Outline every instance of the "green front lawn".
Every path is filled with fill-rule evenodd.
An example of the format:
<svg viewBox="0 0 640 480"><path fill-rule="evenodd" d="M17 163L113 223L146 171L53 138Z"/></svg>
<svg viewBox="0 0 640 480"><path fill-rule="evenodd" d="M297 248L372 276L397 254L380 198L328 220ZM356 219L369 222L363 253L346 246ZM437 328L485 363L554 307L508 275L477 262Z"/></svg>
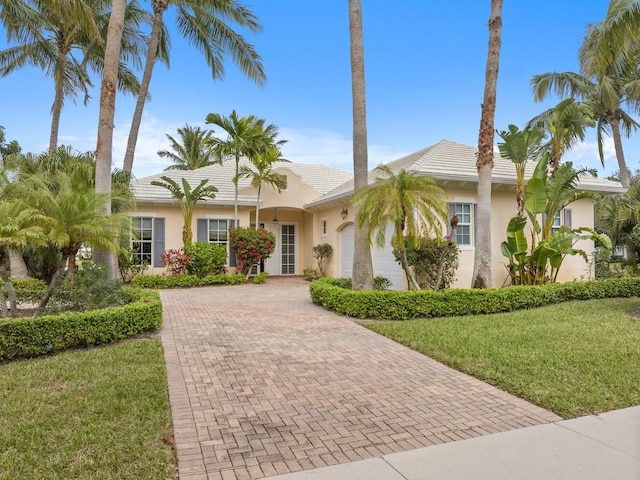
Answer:
<svg viewBox="0 0 640 480"><path fill-rule="evenodd" d="M640 307L640 300L632 298L582 301L575 301L529 310L482 316L471 316L397 322L364 323L366 327L433 358L568 418L623 408L640 404L640 320L629 315L629 311Z"/></svg>
<svg viewBox="0 0 640 480"><path fill-rule="evenodd" d="M170 446L163 442L163 435L171 433L172 428L168 404L166 376L160 340L136 340L89 350L73 350L49 357L17 361L0 366L0 479L42 480L47 479L177 479L175 456Z"/></svg>

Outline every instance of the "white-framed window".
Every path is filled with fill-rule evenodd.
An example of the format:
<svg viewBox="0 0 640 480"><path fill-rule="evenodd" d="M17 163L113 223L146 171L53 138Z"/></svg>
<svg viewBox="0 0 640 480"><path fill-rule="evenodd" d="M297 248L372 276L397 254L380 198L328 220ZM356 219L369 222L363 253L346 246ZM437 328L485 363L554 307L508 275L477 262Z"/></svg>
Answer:
<svg viewBox="0 0 640 480"><path fill-rule="evenodd" d="M557 212L553 219L551 227L551 230L552 234L557 232L559 231L561 226L562 226L561 212Z"/></svg>
<svg viewBox="0 0 640 480"><path fill-rule="evenodd" d="M566 208L556 213L553 219L551 227L551 233L553 234L559 231L562 226L567 226L568 228L572 228L572 212L570 208Z"/></svg>
<svg viewBox="0 0 640 480"><path fill-rule="evenodd" d="M455 216L457 217L457 225L453 234L453 239L458 246L473 246L473 204L469 203L449 203L449 210L450 214L449 221Z"/></svg>
<svg viewBox="0 0 640 480"><path fill-rule="evenodd" d="M144 264L151 265L153 257L153 217L132 217L132 228L131 247L137 260L136 263L141 265Z"/></svg>
<svg viewBox="0 0 640 480"><path fill-rule="evenodd" d="M322 219L321 222L321 235L322 237L326 237L328 233L328 228L327 219Z"/></svg>
<svg viewBox="0 0 640 480"><path fill-rule="evenodd" d="M229 220L225 219L208 219L208 242L228 246L228 238Z"/></svg>

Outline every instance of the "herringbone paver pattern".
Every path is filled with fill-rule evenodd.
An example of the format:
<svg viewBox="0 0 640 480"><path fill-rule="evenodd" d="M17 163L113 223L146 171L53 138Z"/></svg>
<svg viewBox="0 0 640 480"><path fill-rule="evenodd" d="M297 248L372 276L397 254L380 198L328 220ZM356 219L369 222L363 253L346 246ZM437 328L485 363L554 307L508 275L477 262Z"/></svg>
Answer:
<svg viewBox="0 0 640 480"><path fill-rule="evenodd" d="M559 420L558 416L447 367L309 302L308 283L298 279L270 279L268 284L163 291L164 319L162 335L168 372L170 399L181 480L252 479L346 462Z"/></svg>

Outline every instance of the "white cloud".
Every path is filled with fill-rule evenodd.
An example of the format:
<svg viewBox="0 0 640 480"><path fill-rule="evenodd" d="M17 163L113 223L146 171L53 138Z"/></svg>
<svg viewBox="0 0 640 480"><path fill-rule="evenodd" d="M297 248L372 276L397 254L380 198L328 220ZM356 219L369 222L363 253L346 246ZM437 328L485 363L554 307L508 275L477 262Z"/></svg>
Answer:
<svg viewBox="0 0 640 480"><path fill-rule="evenodd" d="M597 142L590 142L588 141L578 144L571 149L567 151L563 157L563 161L572 161L575 166L580 166L592 168L596 168L600 171L604 170L603 177L617 170L617 163L613 139L609 138L605 138L603 143L604 169L600 160Z"/></svg>
<svg viewBox="0 0 640 480"><path fill-rule="evenodd" d="M285 158L297 163L328 165L352 172L353 166L352 140L336 132L321 129L301 128L281 128L279 138L288 140L282 149ZM163 121L153 114L144 113L136 147L133 169L134 176L138 178L159 173L169 165L169 161L158 156L157 151L170 148L165 134L175 135L178 128L184 126L185 122L177 123ZM379 165L399 158L411 152L393 150L393 148L380 145L370 145L368 150L369 168ZM113 165L121 169L130 127L130 123L116 124L113 139ZM77 150L82 151L95 150L96 136L80 136L66 135L60 137L60 143L71 145ZM201 122L186 122L190 125L206 129L212 127Z"/></svg>
<svg viewBox="0 0 640 480"><path fill-rule="evenodd" d="M353 163L352 140L335 132L319 129L308 129L280 128L280 137L289 141L282 148L285 158L298 163L327 165L350 171L353 169ZM396 159L408 153L406 152L395 151L391 148L379 145L370 145L368 151L368 162L370 168Z"/></svg>

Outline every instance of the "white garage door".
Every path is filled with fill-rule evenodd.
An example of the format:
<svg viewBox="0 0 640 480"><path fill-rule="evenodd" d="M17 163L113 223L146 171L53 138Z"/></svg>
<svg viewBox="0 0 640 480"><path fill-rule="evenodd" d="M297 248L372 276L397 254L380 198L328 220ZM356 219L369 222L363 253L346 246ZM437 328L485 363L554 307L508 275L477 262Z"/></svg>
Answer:
<svg viewBox="0 0 640 480"><path fill-rule="evenodd" d="M347 278L352 278L353 259L354 239L354 234L355 228L353 223L344 227L340 232L340 277Z"/></svg>
<svg viewBox="0 0 640 480"><path fill-rule="evenodd" d="M392 247L390 245L390 240L393 233L393 228L391 225L387 228L386 237L386 246L381 249L374 246L371 251L373 264L374 276L383 276L389 278L392 283L391 289L398 290L405 289L404 274L400 266L395 260ZM352 224L345 227L340 233L340 276L350 278L352 275L354 235L355 228Z"/></svg>

